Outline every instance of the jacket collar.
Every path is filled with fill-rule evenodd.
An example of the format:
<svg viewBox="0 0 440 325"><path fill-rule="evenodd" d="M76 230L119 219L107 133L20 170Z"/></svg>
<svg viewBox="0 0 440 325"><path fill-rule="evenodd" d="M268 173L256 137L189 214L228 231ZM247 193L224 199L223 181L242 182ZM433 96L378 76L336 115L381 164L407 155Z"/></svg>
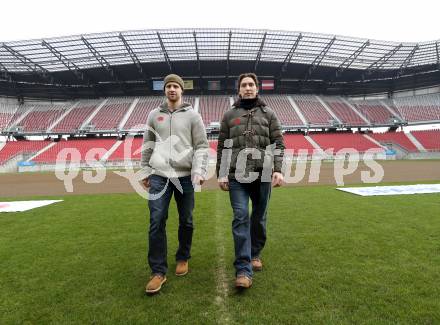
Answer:
<svg viewBox="0 0 440 325"><path fill-rule="evenodd" d="M193 109L192 108L191 104L183 102L174 112L181 111L185 111L191 109ZM159 106L161 112L169 112L168 105L166 101Z"/></svg>
<svg viewBox="0 0 440 325"><path fill-rule="evenodd" d="M248 111L252 112L259 108L264 112L266 113L267 112L266 108L267 104L262 100L258 97L257 96L256 106L250 110ZM240 109L240 98L238 98L234 103L232 106L233 109Z"/></svg>

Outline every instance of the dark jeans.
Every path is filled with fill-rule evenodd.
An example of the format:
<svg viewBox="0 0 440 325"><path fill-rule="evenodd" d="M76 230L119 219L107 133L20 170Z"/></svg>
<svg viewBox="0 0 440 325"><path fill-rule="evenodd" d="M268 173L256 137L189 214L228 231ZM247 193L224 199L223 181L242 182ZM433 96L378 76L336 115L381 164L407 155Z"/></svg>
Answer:
<svg viewBox="0 0 440 325"><path fill-rule="evenodd" d="M267 212L271 191L271 182L263 182L259 179L251 183L241 183L234 179L229 179L229 192L233 213L232 231L234 240L235 252L235 260L234 265L236 270L236 274L244 273L252 278L251 259L259 256L266 242L266 226ZM249 197L252 202L252 212L249 219Z"/></svg>
<svg viewBox="0 0 440 325"><path fill-rule="evenodd" d="M158 175L152 175L149 177L150 183L149 194L157 194L164 191L162 195L157 199L148 201L150 216L149 243L148 258L149 265L153 274L166 274L168 266L167 263L167 246L166 223L170 201L173 194L176 202L179 216L179 225L178 234L179 246L176 255L176 260L187 260L191 257L190 253L193 231L192 213L194 208L194 190L190 176L182 177L178 178L184 193L181 193L169 179Z"/></svg>

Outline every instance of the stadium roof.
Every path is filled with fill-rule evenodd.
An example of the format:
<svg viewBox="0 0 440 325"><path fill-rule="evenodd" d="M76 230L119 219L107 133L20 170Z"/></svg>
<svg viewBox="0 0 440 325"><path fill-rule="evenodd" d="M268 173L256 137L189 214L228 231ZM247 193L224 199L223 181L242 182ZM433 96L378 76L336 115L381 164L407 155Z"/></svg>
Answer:
<svg viewBox="0 0 440 325"><path fill-rule="evenodd" d="M107 82L119 83L150 80L163 77L167 73L173 71L189 76L233 76L240 72L232 66L238 62L252 63L244 66L245 72L250 70L275 79L296 79L303 83L312 80L331 82L346 81L343 77L345 73L349 81L356 82L368 80L393 79L440 70L440 41L413 43L399 43L331 35L283 31L235 29L159 29L102 33L0 43L0 81L48 84L77 85L96 85ZM221 62L221 68L213 69L207 66L218 66Z"/></svg>

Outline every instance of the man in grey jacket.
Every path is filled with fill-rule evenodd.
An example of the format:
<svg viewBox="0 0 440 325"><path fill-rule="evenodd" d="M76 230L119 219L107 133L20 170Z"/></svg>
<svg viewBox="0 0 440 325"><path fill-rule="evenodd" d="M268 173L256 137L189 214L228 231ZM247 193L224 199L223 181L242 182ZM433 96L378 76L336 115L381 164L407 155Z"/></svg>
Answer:
<svg viewBox="0 0 440 325"><path fill-rule="evenodd" d="M142 183L149 191L149 202L150 220L148 262L152 272L151 278L146 287L146 292L150 294L158 292L166 280L167 264L167 252L166 223L170 201L173 194L176 202L179 216L179 224L178 235L179 245L176 255L176 276L187 275L193 231L192 215L194 207L194 186L201 186L207 174L208 144L205 128L200 115L194 111L191 105L183 102L182 97L184 86L183 80L178 75L170 74L164 80L164 89L167 100L157 108L151 111L148 117L142 150L141 166L142 170Z"/></svg>

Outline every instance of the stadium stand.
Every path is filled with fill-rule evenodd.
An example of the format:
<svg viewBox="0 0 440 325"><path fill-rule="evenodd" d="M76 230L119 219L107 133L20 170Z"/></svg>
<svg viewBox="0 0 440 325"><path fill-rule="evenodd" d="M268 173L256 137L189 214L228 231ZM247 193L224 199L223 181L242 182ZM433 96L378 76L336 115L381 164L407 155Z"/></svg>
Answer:
<svg viewBox="0 0 440 325"><path fill-rule="evenodd" d="M302 126L303 123L288 100L287 96L279 95L266 95L260 97L270 108L274 110L277 116L282 124L288 126Z"/></svg>
<svg viewBox="0 0 440 325"><path fill-rule="evenodd" d="M392 123L392 119L396 117L382 104L378 101L379 102L361 103L352 103L360 113L364 116L370 121L372 125L382 125Z"/></svg>
<svg viewBox="0 0 440 325"><path fill-rule="evenodd" d="M356 39L349 37L283 31L203 29L195 31L177 29L173 30L151 30L119 32L119 38L112 33L101 33L91 36L77 35L48 39L38 39L4 43L4 55L0 57L3 78L0 84L0 142L1 163L11 160L0 172L8 172L16 161L15 157L40 164L53 164L60 150L71 147L79 151L82 162L89 149L104 148L101 159L109 162L109 166L122 166L130 136L135 136L129 155L131 159L140 160L142 137L149 113L164 101L163 86L158 78L174 70L184 77L186 84L183 100L192 104L202 117L212 149L216 149L219 123L237 95L235 77L249 67L249 71L257 71L261 80L260 97L274 110L282 124L286 147L297 152L303 148L311 153L316 149L333 149L352 148L362 152L369 149L398 148L403 150L389 150L387 159L414 158L438 159L440 155L439 130L407 132L415 125L440 123L440 87L436 67L438 54L432 42L418 43L420 50L405 54L406 49L414 47L398 43ZM45 169L46 165L33 168L32 163L15 166L18 171ZM138 43L142 38L155 51L146 53ZM388 128L386 133L375 133L380 128ZM394 53L390 59L383 53ZM236 48L247 48L242 53Z"/></svg>
<svg viewBox="0 0 440 325"><path fill-rule="evenodd" d="M10 118L9 124L6 128L6 129L10 129L17 126L16 125L33 109L33 106L31 105L19 105L17 109L16 105L12 105L12 106L15 110L15 112L11 119Z"/></svg>
<svg viewBox="0 0 440 325"><path fill-rule="evenodd" d="M296 96L292 96L292 98L295 102L306 120L312 125L329 125L329 121L333 120L334 118L318 100L316 97L313 96L297 95Z"/></svg>
<svg viewBox="0 0 440 325"><path fill-rule="evenodd" d="M122 127L122 129L127 131L132 130L143 130L147 122L148 114L154 109L160 106L164 101L163 96L156 96L154 97L140 97L133 110L127 120ZM195 101L195 96L185 96L182 101L189 103L194 107Z"/></svg>
<svg viewBox="0 0 440 325"><path fill-rule="evenodd" d="M411 133L422 145L425 149L429 150L433 150L437 151L440 150L440 130L421 130L417 131L411 131Z"/></svg>
<svg viewBox="0 0 440 325"><path fill-rule="evenodd" d="M10 123L19 107L19 105L12 105L0 104L0 132L1 132L7 129L10 124Z"/></svg>
<svg viewBox="0 0 440 325"><path fill-rule="evenodd" d="M402 116L394 104L394 101L390 99L386 100L381 100L380 102L384 104L382 105L385 105L393 112L394 116L398 117L402 122L404 120Z"/></svg>
<svg viewBox="0 0 440 325"><path fill-rule="evenodd" d="M394 106L399 112L403 119L409 122L419 122L436 121L440 121L440 94L430 94L428 95L416 96L400 98L394 99Z"/></svg>
<svg viewBox="0 0 440 325"><path fill-rule="evenodd" d="M4 146L0 151L0 165L3 164L17 156L22 155L22 159L28 159L31 155L36 153L40 150L49 145L52 142L42 140L38 140L30 141L24 140L26 141L10 141L6 142Z"/></svg>
<svg viewBox="0 0 440 325"><path fill-rule="evenodd" d="M147 122L148 115L150 111L159 106L163 101L163 97L157 97L141 97L137 103L129 117L123 127L121 127L125 130L138 129L140 128L138 126L142 125L141 130L143 129Z"/></svg>
<svg viewBox="0 0 440 325"><path fill-rule="evenodd" d="M336 116L346 126L361 126L368 127L377 125L392 126L397 122L404 121L409 124L434 123L440 121L440 95L414 96L410 98L400 98L393 100L352 100L348 102L336 97L330 97L320 96L322 103L316 96L302 95L292 95L292 105L288 95L262 95L262 99L275 111L284 126L301 128L310 127L321 127L332 126ZM90 131L101 132L119 132L118 127L125 131L130 131L135 126L144 126L149 112L163 102L163 96L150 96L152 97L110 98L106 100L81 100L77 103L26 105L1 104L0 109L0 132L15 131L25 133L76 133L87 120L89 126L94 126ZM219 95L205 96L199 96L198 110L207 128L213 122L220 122L223 113L230 108L230 97ZM184 100L195 106L197 96L185 96ZM305 125L293 106L294 103L309 125ZM137 127L135 131L142 131L144 127ZM358 110L359 115L352 109ZM359 113L366 119L360 118ZM323 103L329 107L324 107Z"/></svg>
<svg viewBox="0 0 440 325"><path fill-rule="evenodd" d="M324 100L330 108L344 125L367 125L366 121L365 121L357 114L353 110L349 105L340 100L336 98L328 98Z"/></svg>
<svg viewBox="0 0 440 325"><path fill-rule="evenodd" d="M216 150L217 150L217 146L218 144L217 140L210 140L209 143L211 149Z"/></svg>
<svg viewBox="0 0 440 325"><path fill-rule="evenodd" d="M191 104L194 109L196 97L194 96L189 96L184 94L183 97L183 102L185 102Z"/></svg>
<svg viewBox="0 0 440 325"><path fill-rule="evenodd" d="M126 159L141 159L141 153L140 149L142 145L143 141L142 137L137 137L135 138L129 138L125 139L107 159L107 161L123 161Z"/></svg>
<svg viewBox="0 0 440 325"><path fill-rule="evenodd" d="M72 105L68 104L59 104L55 105L35 105L20 121L16 122L16 126L21 126L23 133L44 133L52 123L53 123Z"/></svg>
<svg viewBox="0 0 440 325"><path fill-rule="evenodd" d="M345 148L352 148L360 152L364 152L370 149L377 149L382 152L382 148L366 138L360 133L312 133L308 135L324 150L328 149L333 148L335 152Z"/></svg>
<svg viewBox="0 0 440 325"><path fill-rule="evenodd" d="M122 119L126 113L134 99L135 98L122 98L120 99L114 98L108 100L100 109L90 122L89 124L93 125L95 130L117 130L120 123Z"/></svg>
<svg viewBox="0 0 440 325"><path fill-rule="evenodd" d="M33 162L44 164L51 164L55 163L59 152L65 148L74 148L79 151L81 158L81 162L84 162L87 152L93 148L103 148L107 152L117 142L116 138L105 138L83 139L77 138L73 140L62 140L56 143L44 140L24 141L7 141L2 149L0 149L0 164L3 164L9 160L19 155L23 155L22 160L28 159L38 152L46 147L49 148L32 159ZM383 149L371 141L362 134L358 133L342 132L335 133L317 132L311 132L307 135L323 150L333 148L335 153L344 148L353 148L360 152L364 152L370 149L382 150ZM409 153L415 153L420 151L404 132L386 132L384 133L368 133L368 136L385 146L388 145L397 145ZM125 159L124 155L126 150L125 145L131 141L132 143L127 152L130 159L139 160L141 156L142 137L137 137L124 140L111 154L106 160L110 162L121 162ZM440 151L440 130L430 130L428 131L412 131L411 134L429 151ZM285 134L284 137L286 148L293 150L296 156L299 150L307 150L309 155L316 149L306 138L303 134ZM215 151L217 147L217 140L210 140L210 147Z"/></svg>
<svg viewBox="0 0 440 325"><path fill-rule="evenodd" d="M85 159L85 153L93 147L102 147L107 151L115 145L113 152L109 152L110 157L103 157L110 162L116 162L124 160L124 141L117 147L115 135L110 138L102 138L65 140L55 143L41 140L27 141L22 140L30 135L65 134L78 134L88 130L80 128L87 122L95 126L88 133L117 133L119 125L126 133L138 124L133 133L140 135L143 131L149 112L163 102L163 96L143 97L114 98L94 100L80 100L74 103L69 102L59 103L40 103L13 104L4 102L0 103L0 129L4 136L13 136L21 141L7 141L1 151L0 165L19 155L25 160L30 158L46 146L53 145L31 160L35 162L51 164L55 162L57 154L64 148L71 147L78 149L81 155L81 159ZM334 118L333 114L349 126L365 126L370 128L376 125L395 127L396 119L412 124L433 123L440 121L440 94L425 95L384 100L352 100L348 102L337 97L302 95L261 95L262 99L276 112L286 130L293 126L297 129L310 127L323 128L333 126L329 124ZM353 148L361 152L373 148L380 149L377 143L387 146L392 145L398 146L406 153L416 153L428 151L440 151L440 130L414 131L409 134L401 132L367 133L376 143L359 133L326 133L308 129L309 139L298 133L285 133L286 148L294 149L296 154L299 149L307 149L310 153L315 149L308 139L312 140L323 149L334 148L335 152L343 148ZM225 95L185 96L184 100L194 106L198 101L198 109L207 127L213 122L219 122L223 114L230 106L230 97ZM141 137L136 137L133 141L131 159L140 160L140 152L132 154L141 147ZM211 136L211 148L216 149L215 132ZM369 125L353 110L351 106L373 124ZM303 125L303 118L311 125ZM298 116L296 109L304 116Z"/></svg>
<svg viewBox="0 0 440 325"><path fill-rule="evenodd" d="M213 122L220 122L222 118L224 112L231 107L230 102L229 96L220 96L214 95L216 96L200 96L199 107L199 112L201 115L205 126L209 126Z"/></svg>
<svg viewBox="0 0 440 325"><path fill-rule="evenodd" d="M418 150L416 146L409 139L404 132L386 132L384 133L370 133L369 136L370 136L377 141L382 144L396 144L400 146L402 148L409 152L417 152Z"/></svg>
<svg viewBox="0 0 440 325"><path fill-rule="evenodd" d="M294 150L294 154L298 154L299 149L300 150L307 150L309 155L310 154L311 154L315 148L313 146L302 134L285 134L284 136L284 140L286 148L287 149Z"/></svg>
<svg viewBox="0 0 440 325"><path fill-rule="evenodd" d="M63 140L56 143L56 144L32 159L33 162L39 163L43 163L52 164L56 162L58 154L64 149L67 148L77 149L80 154L80 161L84 162L86 158L86 154L90 149L97 148L103 148L107 151L115 144L116 140L115 138L105 138L103 139L85 139ZM95 159L102 158L101 155ZM73 160L70 156L68 160Z"/></svg>
<svg viewBox="0 0 440 325"><path fill-rule="evenodd" d="M73 133L77 132L83 123L92 113L97 107L101 101L82 101L79 105L75 107L60 121L52 128L52 132L69 133Z"/></svg>

